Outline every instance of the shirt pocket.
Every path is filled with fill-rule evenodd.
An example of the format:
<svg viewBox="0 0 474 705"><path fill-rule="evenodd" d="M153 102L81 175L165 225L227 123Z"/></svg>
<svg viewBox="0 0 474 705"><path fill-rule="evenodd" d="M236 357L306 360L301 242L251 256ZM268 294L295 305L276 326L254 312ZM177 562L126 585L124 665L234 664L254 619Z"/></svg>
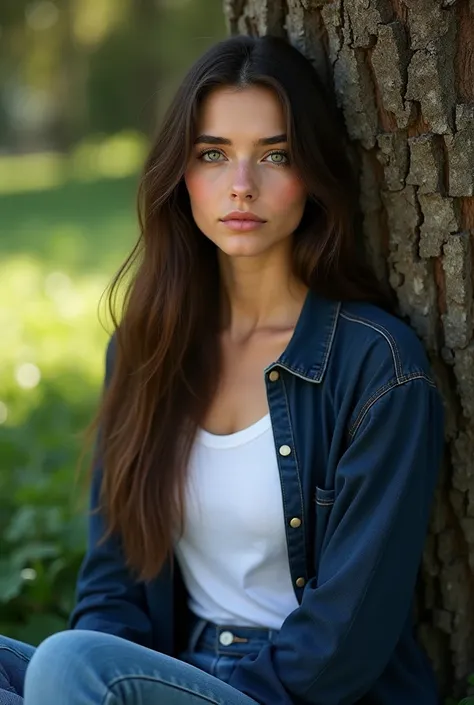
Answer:
<svg viewBox="0 0 474 705"><path fill-rule="evenodd" d="M323 489L319 487L316 487L315 496L316 511L315 544L315 560L316 576L318 573L319 563L321 556L322 547L329 519L335 500L335 489Z"/></svg>

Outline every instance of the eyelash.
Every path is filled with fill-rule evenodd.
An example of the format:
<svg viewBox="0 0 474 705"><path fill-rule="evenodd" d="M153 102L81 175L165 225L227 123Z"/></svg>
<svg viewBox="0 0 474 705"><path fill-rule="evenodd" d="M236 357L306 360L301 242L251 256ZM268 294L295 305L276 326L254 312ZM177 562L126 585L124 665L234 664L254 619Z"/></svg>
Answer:
<svg viewBox="0 0 474 705"><path fill-rule="evenodd" d="M289 157L288 153L284 150L279 149L275 149L270 152L266 155L266 158L272 156L270 155L277 154L282 155L286 158L286 162L280 163L270 162L275 166L279 166L283 167L289 165ZM197 158L200 160L205 161L203 158L206 154L216 152L223 154L221 150L216 148L212 149L207 148L203 150L199 153ZM213 163L212 160L206 163ZM216 160L214 163L218 163Z"/></svg>

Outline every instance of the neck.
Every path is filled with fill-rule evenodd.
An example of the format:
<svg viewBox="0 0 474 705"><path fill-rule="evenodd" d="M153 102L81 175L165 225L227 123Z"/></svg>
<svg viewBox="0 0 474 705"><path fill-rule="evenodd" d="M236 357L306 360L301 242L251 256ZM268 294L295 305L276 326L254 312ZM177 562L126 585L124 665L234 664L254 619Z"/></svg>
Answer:
<svg viewBox="0 0 474 705"><path fill-rule="evenodd" d="M293 275L289 266L291 259L288 252L281 256L277 253L273 256L267 254L263 257L237 257L231 258L220 255L220 266L224 305L222 311L223 328L235 339L247 338L253 333L264 329L285 328L293 327L296 323L308 290L306 286Z"/></svg>

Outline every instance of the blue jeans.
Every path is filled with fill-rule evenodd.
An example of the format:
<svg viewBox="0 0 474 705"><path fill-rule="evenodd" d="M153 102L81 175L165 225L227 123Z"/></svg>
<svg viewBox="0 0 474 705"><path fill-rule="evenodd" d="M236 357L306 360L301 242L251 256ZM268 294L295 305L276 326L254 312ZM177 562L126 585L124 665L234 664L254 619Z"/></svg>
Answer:
<svg viewBox="0 0 474 705"><path fill-rule="evenodd" d="M47 638L37 649L0 636L0 705L108 705L256 705L255 701L227 684L238 660L247 654L257 652L275 636L277 632L261 628L218 626L197 618L193 624L187 649L176 659L109 634L84 630L64 631Z"/></svg>
<svg viewBox="0 0 474 705"><path fill-rule="evenodd" d="M34 647L22 643L6 637L0 636L0 705L20 705L24 702L22 697L25 674L28 664L35 651Z"/></svg>

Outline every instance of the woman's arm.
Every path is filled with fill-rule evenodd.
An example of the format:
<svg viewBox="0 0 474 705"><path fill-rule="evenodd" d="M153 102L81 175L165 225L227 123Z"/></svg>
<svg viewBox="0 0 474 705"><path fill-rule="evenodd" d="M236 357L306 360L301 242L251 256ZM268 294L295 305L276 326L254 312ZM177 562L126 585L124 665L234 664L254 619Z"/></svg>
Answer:
<svg viewBox="0 0 474 705"><path fill-rule="evenodd" d="M323 543L318 576L307 583L300 606L286 619L274 644L264 647L260 653L246 657L237 665L230 681L232 685L265 705L289 705L295 701L315 705L349 705L358 701L371 687L386 667L409 616L429 519L431 505L443 448L443 410L438 391L421 375L380 391L364 408L351 442L338 465L336 476L336 497Z"/></svg>
<svg viewBox="0 0 474 705"><path fill-rule="evenodd" d="M104 516L100 513L90 514L88 533L88 547L78 578L76 594L76 605L70 617L69 628L88 629L116 635L145 646L152 647L152 633L151 622L147 612L143 585L134 580L125 564L119 541L116 537L112 537L99 546L98 542L105 530ZM90 501L90 510L94 509L98 506L102 472L102 463L100 455L97 451L93 472ZM115 340L112 336L107 348L105 380L104 387L108 385L112 371L115 351Z"/></svg>

